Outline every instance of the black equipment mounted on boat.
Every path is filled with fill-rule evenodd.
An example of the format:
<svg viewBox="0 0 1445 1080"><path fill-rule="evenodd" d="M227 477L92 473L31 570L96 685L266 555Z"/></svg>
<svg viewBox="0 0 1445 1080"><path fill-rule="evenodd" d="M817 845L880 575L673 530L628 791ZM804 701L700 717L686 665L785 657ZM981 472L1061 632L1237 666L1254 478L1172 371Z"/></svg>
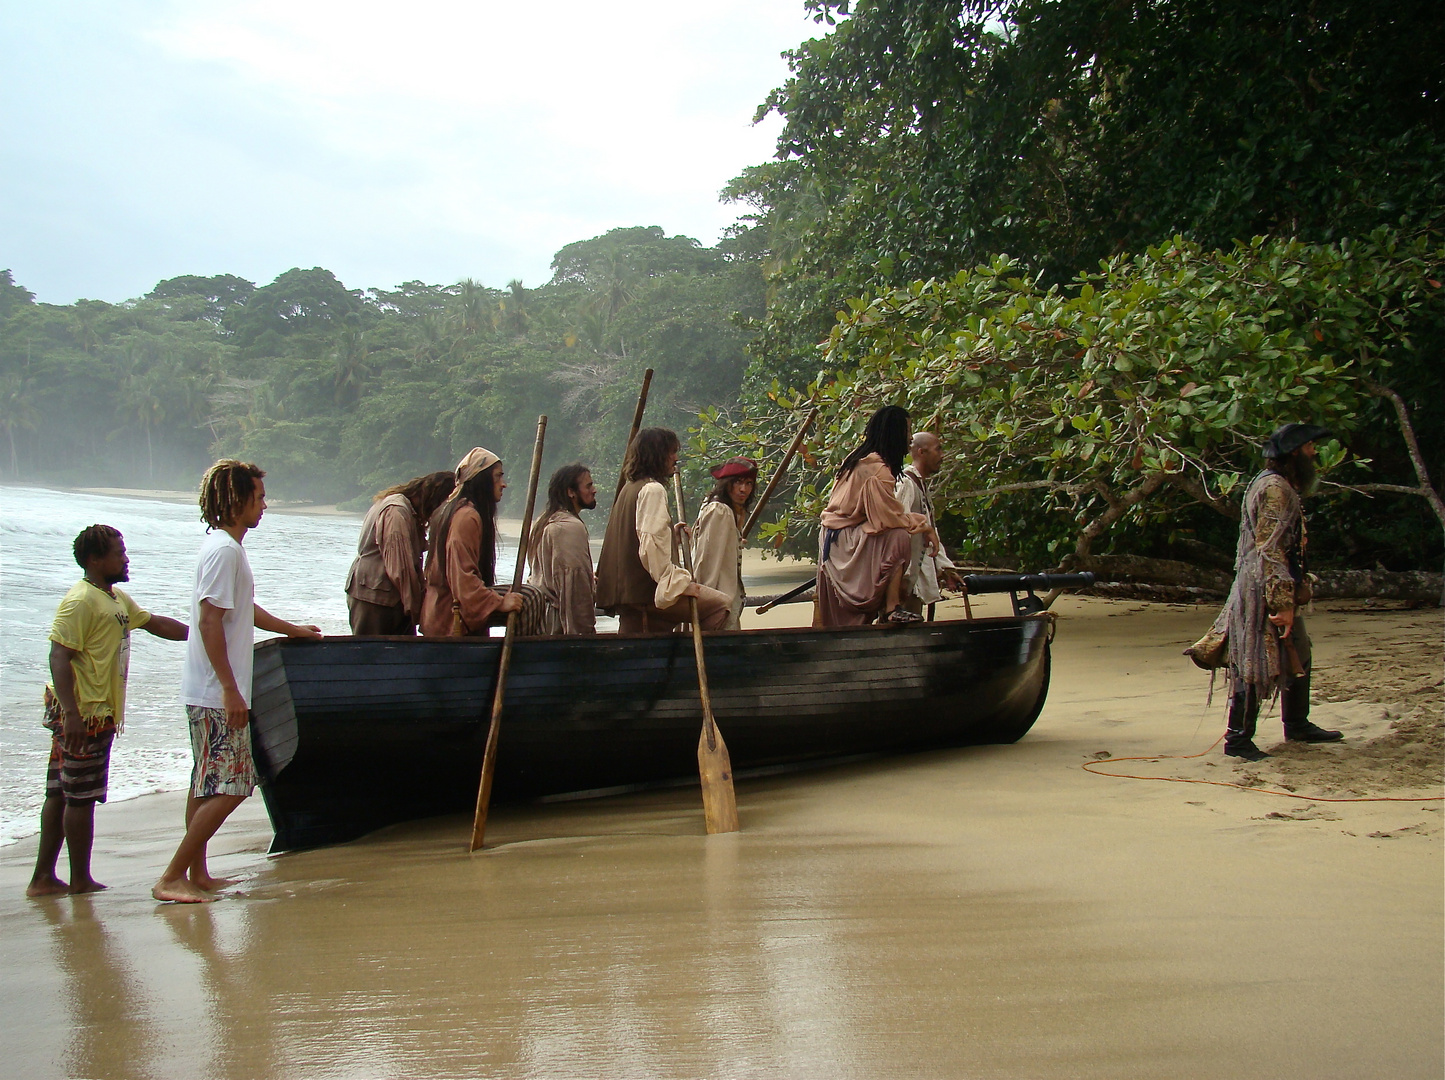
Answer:
<svg viewBox="0 0 1445 1080"><path fill-rule="evenodd" d="M963 578L969 595L1006 592L1011 594L1015 616L1034 614L1045 609L1045 602L1035 595L1035 590L1048 591L1069 588L1086 588L1094 584L1096 575L1091 572L1047 574L980 574L968 575ZM1020 592L1027 594L1020 598Z"/></svg>

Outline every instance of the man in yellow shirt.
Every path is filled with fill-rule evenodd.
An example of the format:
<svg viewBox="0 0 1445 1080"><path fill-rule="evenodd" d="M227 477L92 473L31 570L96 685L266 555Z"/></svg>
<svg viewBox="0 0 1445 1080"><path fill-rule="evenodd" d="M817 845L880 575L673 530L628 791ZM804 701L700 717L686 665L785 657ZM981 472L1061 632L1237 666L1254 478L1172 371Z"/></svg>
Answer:
<svg viewBox="0 0 1445 1080"><path fill-rule="evenodd" d="M139 627L158 637L185 641L189 628L176 620L146 612L115 584L128 580L129 561L121 533L108 525L91 525L76 537L72 551L85 576L62 599L51 632L50 666L53 686L45 688L45 724L53 734L36 867L26 895L34 897L92 892L106 888L90 876L95 804L106 800L111 744L123 725L131 630ZM56 865L62 844L69 849L70 883L56 878Z"/></svg>

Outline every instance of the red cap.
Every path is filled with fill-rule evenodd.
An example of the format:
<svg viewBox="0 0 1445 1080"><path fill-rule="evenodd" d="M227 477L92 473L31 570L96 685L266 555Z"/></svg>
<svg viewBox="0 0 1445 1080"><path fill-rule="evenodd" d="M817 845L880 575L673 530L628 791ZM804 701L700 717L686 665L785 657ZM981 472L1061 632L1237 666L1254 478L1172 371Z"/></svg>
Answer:
<svg viewBox="0 0 1445 1080"><path fill-rule="evenodd" d="M713 468L710 473L715 480L721 480L735 477L748 476L756 479L758 472L757 464L750 459L743 457L733 457Z"/></svg>

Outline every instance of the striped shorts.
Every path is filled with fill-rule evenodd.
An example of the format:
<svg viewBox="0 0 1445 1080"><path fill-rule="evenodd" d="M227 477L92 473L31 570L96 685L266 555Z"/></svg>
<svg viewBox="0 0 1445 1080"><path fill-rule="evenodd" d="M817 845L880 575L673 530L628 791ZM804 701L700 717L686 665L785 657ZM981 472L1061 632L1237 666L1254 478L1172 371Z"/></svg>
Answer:
<svg viewBox="0 0 1445 1080"><path fill-rule="evenodd" d="M79 753L72 755L65 750L63 740L63 716L58 702L47 686L45 697L45 726L51 731L52 737L46 780L46 796L61 795L68 802L105 802L108 794L108 773L112 746L116 733L114 720L109 718L100 722L99 730L88 731Z"/></svg>
<svg viewBox="0 0 1445 1080"><path fill-rule="evenodd" d="M227 726L225 709L186 705L193 756L193 769L190 793L193 797L204 798L216 795L250 796L259 782L252 753L250 724L236 730Z"/></svg>

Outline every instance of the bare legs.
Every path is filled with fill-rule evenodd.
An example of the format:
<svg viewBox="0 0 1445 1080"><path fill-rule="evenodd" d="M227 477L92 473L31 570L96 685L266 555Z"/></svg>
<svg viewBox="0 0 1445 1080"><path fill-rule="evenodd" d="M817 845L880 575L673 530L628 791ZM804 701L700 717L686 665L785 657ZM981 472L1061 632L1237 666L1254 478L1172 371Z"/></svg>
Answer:
<svg viewBox="0 0 1445 1080"><path fill-rule="evenodd" d="M95 802L91 800L69 802L60 794L47 794L42 810L39 846L35 870L26 894L32 898L64 894L79 894L103 890L107 887L93 879L90 868L93 843ZM56 865L62 845L68 847L71 879L69 885L55 876Z"/></svg>
<svg viewBox="0 0 1445 1080"><path fill-rule="evenodd" d="M206 869L206 847L210 839L233 811L244 801L245 796L216 795L188 800L186 833L169 865L152 890L155 900L189 903L204 903L216 899L196 883L197 879L219 883L221 879L212 879Z"/></svg>
<svg viewBox="0 0 1445 1080"><path fill-rule="evenodd" d="M215 878L209 872L207 866L207 850L203 843L198 856L191 863L188 872L188 880L197 887L208 892L214 892L236 883L237 878ZM204 800L188 794L185 821L188 832L197 809Z"/></svg>

